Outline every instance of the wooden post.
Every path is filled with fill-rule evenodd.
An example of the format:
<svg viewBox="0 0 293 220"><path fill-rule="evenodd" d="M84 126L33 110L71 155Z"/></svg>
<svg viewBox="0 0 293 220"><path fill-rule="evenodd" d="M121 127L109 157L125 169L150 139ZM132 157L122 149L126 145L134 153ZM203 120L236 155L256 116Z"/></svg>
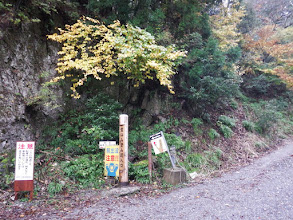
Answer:
<svg viewBox="0 0 293 220"><path fill-rule="evenodd" d="M20 191L30 191L30 200L34 199L33 198L34 185L33 180L15 180L14 183L15 199L16 201L17 199L19 190Z"/></svg>
<svg viewBox="0 0 293 220"><path fill-rule="evenodd" d="M129 184L128 179L128 115L124 114L123 114L119 116L119 181L121 186L125 186Z"/></svg>
<svg viewBox="0 0 293 220"><path fill-rule="evenodd" d="M148 166L149 174L150 182L152 182L152 146L151 142L148 142Z"/></svg>

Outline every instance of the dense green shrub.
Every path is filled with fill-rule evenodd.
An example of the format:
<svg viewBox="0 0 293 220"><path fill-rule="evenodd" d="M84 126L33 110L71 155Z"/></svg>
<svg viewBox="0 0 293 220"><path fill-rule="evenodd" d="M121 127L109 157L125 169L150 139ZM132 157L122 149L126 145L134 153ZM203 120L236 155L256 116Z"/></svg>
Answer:
<svg viewBox="0 0 293 220"><path fill-rule="evenodd" d="M83 188L88 187L93 187L97 188L101 186L104 182L103 175L104 177L104 166L103 153L101 152L98 154L92 154L94 155L87 154L80 156L74 160L68 161L62 163L62 168L65 175L79 184L79 187Z"/></svg>
<svg viewBox="0 0 293 220"><path fill-rule="evenodd" d="M241 84L241 89L249 96L258 98L261 97L275 97L282 94L286 91L286 87L284 83L276 76L274 76L266 74L255 74L257 75L249 74L251 75L246 75L242 76L243 80Z"/></svg>
<svg viewBox="0 0 293 220"><path fill-rule="evenodd" d="M158 35L161 33L168 31L172 38L179 39L188 34L196 32L199 32L206 37L210 35L210 27L208 23L208 15L204 12L203 7L199 0L177 1L168 2L155 0L139 1L135 3L125 0L115 0L103 1L89 0L86 6L91 15L97 16L107 23L111 23L115 20L120 20L123 24L130 23L145 29L150 33ZM174 39L168 39L169 41Z"/></svg>
<svg viewBox="0 0 293 220"><path fill-rule="evenodd" d="M87 100L83 106L68 111L61 115L60 120L54 122L45 128L42 134L41 140L38 142L44 149L59 148L65 153L70 154L75 154L96 153L99 140L118 140L119 113L118 112L121 108L121 104L104 95L98 95Z"/></svg>
<svg viewBox="0 0 293 220"><path fill-rule="evenodd" d="M185 94L179 94L187 99L189 107L195 112L206 112L210 108L220 108L229 105L229 100L234 97L239 93L239 79L233 71L232 64L240 57L230 56L234 58L229 59L228 54L220 50L216 40L209 38L207 42L205 42L201 48L195 48L190 51L185 61L183 70L185 78L181 82L181 89ZM234 50L232 54L236 54Z"/></svg>
<svg viewBox="0 0 293 220"><path fill-rule="evenodd" d="M144 160L136 163L129 163L129 178L130 180L134 180L140 183L149 183L150 181L149 173L148 168L148 160Z"/></svg>

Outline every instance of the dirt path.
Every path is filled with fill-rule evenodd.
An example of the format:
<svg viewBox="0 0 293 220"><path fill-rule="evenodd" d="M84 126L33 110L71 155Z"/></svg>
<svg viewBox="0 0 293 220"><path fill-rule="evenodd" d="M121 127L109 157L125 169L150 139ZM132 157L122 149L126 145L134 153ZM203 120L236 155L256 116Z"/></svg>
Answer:
<svg viewBox="0 0 293 220"><path fill-rule="evenodd" d="M133 219L214 219L271 219L293 219L293 141L287 141L283 147L245 167L233 172L225 174L221 177L208 180L190 187L179 189L158 198L135 198L134 196L124 199L101 199L92 194L92 202L86 206L74 208L67 212L61 212L53 211L36 215L28 216L24 219Z"/></svg>

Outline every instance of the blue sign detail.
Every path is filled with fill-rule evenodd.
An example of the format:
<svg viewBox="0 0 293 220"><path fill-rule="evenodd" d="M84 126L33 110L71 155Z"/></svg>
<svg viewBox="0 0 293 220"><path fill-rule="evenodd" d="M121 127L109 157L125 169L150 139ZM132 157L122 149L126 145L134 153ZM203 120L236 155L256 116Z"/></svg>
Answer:
<svg viewBox="0 0 293 220"><path fill-rule="evenodd" d="M107 164L106 167L106 168L108 172L108 176L114 176L115 177L116 176L116 172L118 168L118 164L110 163L111 164Z"/></svg>

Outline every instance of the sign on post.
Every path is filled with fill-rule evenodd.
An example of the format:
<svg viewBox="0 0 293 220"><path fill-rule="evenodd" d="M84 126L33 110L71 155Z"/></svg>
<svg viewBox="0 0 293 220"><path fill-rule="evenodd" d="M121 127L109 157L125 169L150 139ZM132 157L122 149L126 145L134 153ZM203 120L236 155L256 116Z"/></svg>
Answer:
<svg viewBox="0 0 293 220"><path fill-rule="evenodd" d="M35 142L32 141L28 142L17 142L16 145L16 153L15 174L15 180L14 184L15 196L17 200L17 192L20 191L30 191L30 199L32 200L33 193L33 189L34 167L34 158L35 146Z"/></svg>
<svg viewBox="0 0 293 220"><path fill-rule="evenodd" d="M105 149L106 146L112 146L116 145L116 141L99 141L99 149Z"/></svg>
<svg viewBox="0 0 293 220"><path fill-rule="evenodd" d="M34 158L35 142L17 142L16 151L16 155L15 174L15 180L33 180L34 172Z"/></svg>
<svg viewBox="0 0 293 220"><path fill-rule="evenodd" d="M168 151L168 147L165 139L164 136L163 132L162 131L160 132L150 136L150 140L155 153L156 154L162 153Z"/></svg>
<svg viewBox="0 0 293 220"><path fill-rule="evenodd" d="M167 151L169 155L172 166L174 169L176 168L175 163L171 155L166 141L164 135L162 131L160 132L150 136L150 140L156 155L157 154L162 153Z"/></svg>
<svg viewBox="0 0 293 220"><path fill-rule="evenodd" d="M106 146L105 149L105 165L104 172L105 176L119 177L119 145L115 145L113 146Z"/></svg>

